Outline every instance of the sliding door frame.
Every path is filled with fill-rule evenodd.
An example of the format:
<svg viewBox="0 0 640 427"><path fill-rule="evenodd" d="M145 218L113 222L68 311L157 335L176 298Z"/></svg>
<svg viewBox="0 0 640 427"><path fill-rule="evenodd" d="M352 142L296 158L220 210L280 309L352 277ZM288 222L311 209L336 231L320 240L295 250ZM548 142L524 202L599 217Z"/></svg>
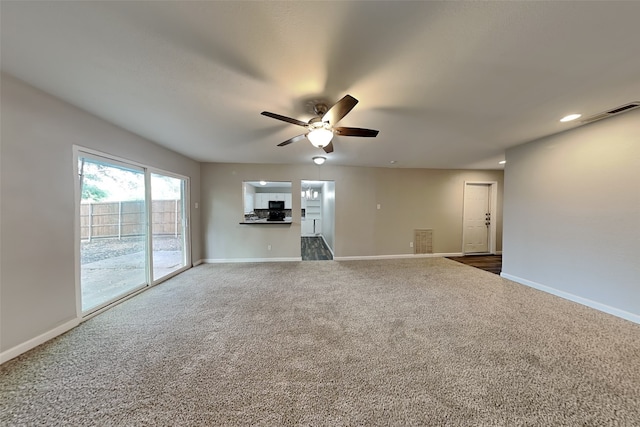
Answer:
<svg viewBox="0 0 640 427"><path fill-rule="evenodd" d="M190 178L173 172L167 171L107 153L77 145L73 145L72 153L73 157L74 195L75 203L74 226L75 287L76 295L76 317L81 321L86 320L110 308L115 305L132 297L192 267L191 255L190 198ZM78 160L82 157L100 159L126 167L141 168L144 174L145 187L146 231L146 261L145 265L146 283L119 297L114 298L100 305L85 312L82 309L82 295L80 251L81 230L80 217L81 193L78 165ZM184 243L184 254L185 266L159 279L154 279L152 274L153 262L152 217L151 174L164 175L183 180L184 184L182 191Z"/></svg>
<svg viewBox="0 0 640 427"><path fill-rule="evenodd" d="M189 196L190 192L190 182L189 177L184 176L152 167L146 167L145 181L149 183L146 187L147 192L146 197L149 205L147 221L149 233L148 232L149 257L148 276L150 280L151 286L158 284L192 267L191 259L190 228L190 200ZM184 233L183 238L183 250L184 266L158 279L153 278L153 231L152 216L153 212L151 208L152 201L151 174L167 176L173 178L183 180L184 185L181 189L183 216L182 221L182 225Z"/></svg>

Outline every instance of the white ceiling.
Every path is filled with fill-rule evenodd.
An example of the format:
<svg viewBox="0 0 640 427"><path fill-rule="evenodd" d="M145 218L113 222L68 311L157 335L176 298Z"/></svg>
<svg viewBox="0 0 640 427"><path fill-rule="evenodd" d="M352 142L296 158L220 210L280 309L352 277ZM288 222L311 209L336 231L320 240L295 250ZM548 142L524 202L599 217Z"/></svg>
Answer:
<svg viewBox="0 0 640 427"><path fill-rule="evenodd" d="M506 148L574 127L580 123L558 123L558 118L577 111L587 116L640 99L640 1L620 2L264 2L47 2L1 1L1 66L6 72L117 125L199 161L258 163L310 163L312 156L324 153L304 140L285 147L275 146L305 129L259 115L265 110L307 121L311 116L311 101L321 99L334 103L347 93L361 101L339 124L343 126L380 129L378 138L334 137L335 152L328 156L328 163L360 166L497 169Z"/></svg>

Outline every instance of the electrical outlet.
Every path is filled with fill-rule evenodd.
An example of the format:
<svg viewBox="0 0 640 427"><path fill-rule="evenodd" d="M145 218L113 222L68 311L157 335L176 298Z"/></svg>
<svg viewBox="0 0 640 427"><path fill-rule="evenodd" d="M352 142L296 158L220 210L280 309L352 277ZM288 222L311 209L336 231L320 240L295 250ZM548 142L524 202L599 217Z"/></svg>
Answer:
<svg viewBox="0 0 640 427"><path fill-rule="evenodd" d="M410 242L409 246L412 248L413 248L413 242Z"/></svg>
<svg viewBox="0 0 640 427"><path fill-rule="evenodd" d="M267 248L270 252L271 249L271 245L268 245Z"/></svg>

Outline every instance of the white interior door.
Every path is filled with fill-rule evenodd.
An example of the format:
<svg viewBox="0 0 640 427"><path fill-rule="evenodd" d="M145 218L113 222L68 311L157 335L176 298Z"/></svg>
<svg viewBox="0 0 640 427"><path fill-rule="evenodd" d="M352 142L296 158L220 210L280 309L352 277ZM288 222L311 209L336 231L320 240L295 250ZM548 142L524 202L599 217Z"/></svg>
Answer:
<svg viewBox="0 0 640 427"><path fill-rule="evenodd" d="M492 218L490 194L491 184L486 184L466 183L464 192L463 241L463 251L465 254L472 253L485 253L489 252L489 235L491 222Z"/></svg>

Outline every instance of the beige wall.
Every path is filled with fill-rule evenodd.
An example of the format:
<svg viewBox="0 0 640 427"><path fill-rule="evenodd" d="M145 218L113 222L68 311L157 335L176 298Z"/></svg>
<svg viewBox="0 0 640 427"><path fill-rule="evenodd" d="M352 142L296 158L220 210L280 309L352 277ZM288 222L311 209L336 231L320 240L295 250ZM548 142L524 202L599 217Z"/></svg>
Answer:
<svg viewBox="0 0 640 427"><path fill-rule="evenodd" d="M324 180L335 181L335 257L389 256L411 254L414 250L408 245L413 238L413 230L417 228L434 228L434 253L460 253L462 249L462 217L464 181L498 181L497 250L502 250L502 220L501 216L503 171L480 171L346 167L326 165L279 165L202 163L203 228L204 234L204 258L210 260L266 259L274 258L293 259L300 257L300 199L293 197L293 224L289 226L255 225L239 225L242 218L242 182L246 180L292 181L292 194L300 194L300 180ZM380 210L375 209L377 204L382 205ZM273 246L271 251L266 250L268 245Z"/></svg>
<svg viewBox="0 0 640 427"><path fill-rule="evenodd" d="M1 74L1 211L0 219L1 241L0 268L0 354L49 332L77 318L75 272L75 202L72 148L75 144L190 177L192 210L192 257L197 260L201 258L201 235L199 211L193 209L193 203L200 200L200 167L199 163L167 150L31 87L8 75ZM46 211L41 210L42 205L49 207Z"/></svg>
<svg viewBox="0 0 640 427"><path fill-rule="evenodd" d="M640 111L636 110L508 150L505 175L504 238L503 276L551 292L640 323L640 179Z"/></svg>

